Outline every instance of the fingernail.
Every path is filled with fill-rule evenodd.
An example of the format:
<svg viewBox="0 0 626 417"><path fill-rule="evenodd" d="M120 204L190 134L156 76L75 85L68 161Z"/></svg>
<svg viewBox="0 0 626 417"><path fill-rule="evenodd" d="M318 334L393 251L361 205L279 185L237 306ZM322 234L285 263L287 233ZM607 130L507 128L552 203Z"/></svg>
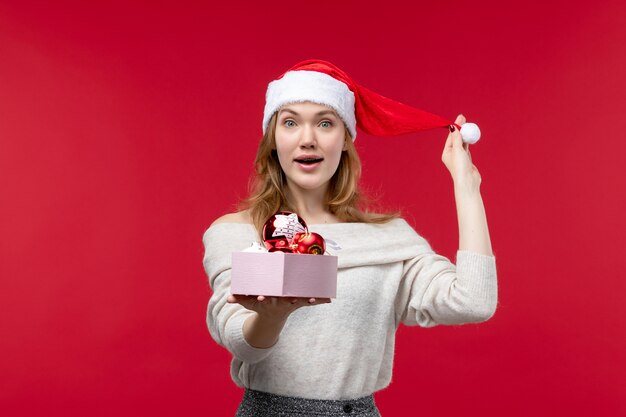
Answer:
<svg viewBox="0 0 626 417"><path fill-rule="evenodd" d="M453 125L451 125L449 126L450 132L454 132L455 130L455 126Z"/></svg>

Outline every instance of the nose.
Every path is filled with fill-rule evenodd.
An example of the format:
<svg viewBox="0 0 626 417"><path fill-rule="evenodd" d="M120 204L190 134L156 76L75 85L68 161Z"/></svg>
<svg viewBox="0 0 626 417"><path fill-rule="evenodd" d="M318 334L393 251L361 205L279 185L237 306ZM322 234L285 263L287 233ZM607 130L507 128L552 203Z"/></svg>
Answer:
<svg viewBox="0 0 626 417"><path fill-rule="evenodd" d="M314 148L316 145L315 129L309 124L305 124L304 128L301 131L300 143L300 147L305 148Z"/></svg>

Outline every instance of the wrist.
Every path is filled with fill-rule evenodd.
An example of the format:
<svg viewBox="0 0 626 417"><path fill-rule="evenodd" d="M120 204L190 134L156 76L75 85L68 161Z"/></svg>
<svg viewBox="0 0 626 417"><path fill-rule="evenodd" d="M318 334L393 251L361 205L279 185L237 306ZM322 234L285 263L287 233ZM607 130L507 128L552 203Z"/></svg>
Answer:
<svg viewBox="0 0 626 417"><path fill-rule="evenodd" d="M285 315L281 314L269 313L263 313L255 312L256 316L255 321L261 325L265 327L269 327L282 326L287 320L289 314Z"/></svg>
<svg viewBox="0 0 626 417"><path fill-rule="evenodd" d="M458 178L453 180L454 186L455 195L460 196L473 196L480 195L480 181L476 181L472 178Z"/></svg>
<svg viewBox="0 0 626 417"><path fill-rule="evenodd" d="M285 322L286 321L278 321L271 319L269 319L265 316L262 317L256 312L252 315L244 322L243 329L244 337L247 343L252 347L264 349L269 348L276 344Z"/></svg>

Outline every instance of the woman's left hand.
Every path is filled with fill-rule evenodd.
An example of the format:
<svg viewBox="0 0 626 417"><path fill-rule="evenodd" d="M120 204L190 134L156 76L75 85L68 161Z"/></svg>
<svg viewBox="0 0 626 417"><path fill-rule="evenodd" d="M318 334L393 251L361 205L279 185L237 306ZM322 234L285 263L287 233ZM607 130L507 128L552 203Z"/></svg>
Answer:
<svg viewBox="0 0 626 417"><path fill-rule="evenodd" d="M459 129L455 129L448 135L442 155L442 161L450 172L455 184L463 184L473 189L478 189L481 182L481 177L476 167L473 165L469 148L469 144L463 142ZM467 121L463 115L459 115L454 122L461 126Z"/></svg>

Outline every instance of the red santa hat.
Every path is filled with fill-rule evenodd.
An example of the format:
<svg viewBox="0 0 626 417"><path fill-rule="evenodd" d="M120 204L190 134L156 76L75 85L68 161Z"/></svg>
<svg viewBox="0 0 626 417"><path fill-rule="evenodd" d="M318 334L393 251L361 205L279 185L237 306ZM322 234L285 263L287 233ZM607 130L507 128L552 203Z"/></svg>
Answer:
<svg viewBox="0 0 626 417"><path fill-rule="evenodd" d="M263 120L263 133L265 133L272 115L286 104L308 101L329 106L334 109L345 124L354 140L357 134L356 127L371 135L380 136L392 136L440 127L447 128L453 124L460 130L464 141L468 143L475 143L480 137L480 131L474 123L466 123L460 126L447 119L382 96L354 82L345 72L329 62L315 59L299 62L268 85Z"/></svg>

